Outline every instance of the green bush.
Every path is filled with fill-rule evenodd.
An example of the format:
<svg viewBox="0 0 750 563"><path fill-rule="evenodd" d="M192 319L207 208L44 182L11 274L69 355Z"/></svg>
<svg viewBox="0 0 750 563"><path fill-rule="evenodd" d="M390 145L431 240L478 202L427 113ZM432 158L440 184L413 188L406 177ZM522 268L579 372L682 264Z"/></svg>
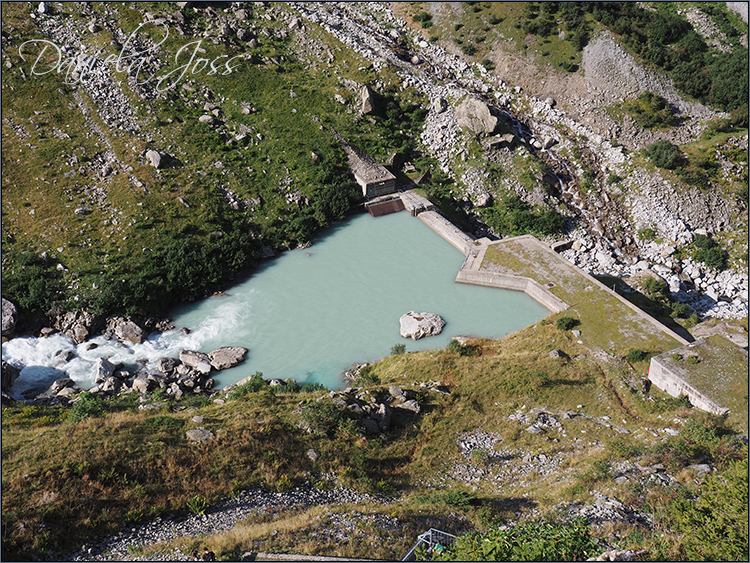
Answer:
<svg viewBox="0 0 750 563"><path fill-rule="evenodd" d="M491 529L484 533L472 532L459 537L453 545L436 559L442 561L582 561L595 554L599 548L597 541L592 537L590 527L584 519L577 519L570 522L559 523L533 522L522 523L508 529Z"/></svg>
<svg viewBox="0 0 750 563"><path fill-rule="evenodd" d="M728 259L728 253L724 249L717 247L706 249L698 249L694 255L695 260L701 262L707 266L715 269L722 270L726 268Z"/></svg>
<svg viewBox="0 0 750 563"><path fill-rule="evenodd" d="M406 352L406 348L405 344L400 343L402 344L396 344L390 348L390 354L391 356L404 354Z"/></svg>
<svg viewBox="0 0 750 563"><path fill-rule="evenodd" d="M507 236L516 236L530 233L539 236L547 236L561 231L565 228L566 218L553 209L547 209L532 207L525 203L516 194L510 194L498 199L491 207L480 210L481 217L489 226Z"/></svg>
<svg viewBox="0 0 750 563"><path fill-rule="evenodd" d="M680 165L684 160L681 152L677 146L665 140L660 140L648 146L645 150L645 154L652 160L654 164L660 168L670 169L674 169Z"/></svg>
<svg viewBox="0 0 750 563"><path fill-rule="evenodd" d="M647 91L640 94L637 99L624 104L625 111L628 112L641 127L646 128L671 127L677 124L677 120L673 113L670 105L667 100L655 93Z"/></svg>
<svg viewBox="0 0 750 563"><path fill-rule="evenodd" d="M664 280L658 279L652 276L650 276L644 280L643 285L644 290L647 296L653 299L655 298L666 297L669 293L668 286Z"/></svg>
<svg viewBox="0 0 750 563"><path fill-rule="evenodd" d="M565 316L566 317L561 317L557 319L556 325L558 329L565 330L570 330L581 324L579 320L574 318Z"/></svg>
<svg viewBox="0 0 750 563"><path fill-rule="evenodd" d="M727 251L721 248L715 240L708 236L700 234L696 234L694 238L692 245L695 249L693 256L694 259L712 268L722 270L726 268L729 255Z"/></svg>
<svg viewBox="0 0 750 563"><path fill-rule="evenodd" d="M91 417L99 417L106 413L106 407L103 399L96 395L87 391L80 394L78 398L71 408L68 417L68 421L76 423Z"/></svg>
<svg viewBox="0 0 750 563"><path fill-rule="evenodd" d="M472 346L464 344L461 344L458 340L452 339L448 345L446 349L450 352L456 353L462 356L475 356L479 355L479 350L476 346Z"/></svg>
<svg viewBox="0 0 750 563"><path fill-rule="evenodd" d="M457 508L467 508L476 502L477 498L475 494L466 492L461 490L445 491L435 492L425 495L418 495L414 498L418 503L425 504L433 504L447 506Z"/></svg>
<svg viewBox="0 0 750 563"><path fill-rule="evenodd" d="M639 349L632 349L627 353L626 358L630 363L640 362L646 360L647 356L647 353Z"/></svg>
<svg viewBox="0 0 750 563"><path fill-rule="evenodd" d="M323 399L324 400L308 402L301 407L301 419L303 427L313 434L325 435L330 436L337 427L342 419L341 411L329 400Z"/></svg>
<svg viewBox="0 0 750 563"><path fill-rule="evenodd" d="M707 476L699 497L695 500L678 499L662 511L659 523L667 529L673 530L679 541L676 550L682 560L693 561L739 561L747 557L748 535L748 470L747 449L745 449L745 459L729 463L729 468L720 475L712 474Z"/></svg>
<svg viewBox="0 0 750 563"><path fill-rule="evenodd" d="M263 377L262 372L257 372L251 376L249 380L230 391L227 397L230 399L238 399L265 389L268 387L268 382Z"/></svg>
<svg viewBox="0 0 750 563"><path fill-rule="evenodd" d="M688 355L686 359L687 363L692 365L696 365L701 362L700 361L699 357L695 355Z"/></svg>
<svg viewBox="0 0 750 563"><path fill-rule="evenodd" d="M186 504L186 508L191 512L197 515L204 515L206 510L208 507L208 502L206 498L199 495L194 495Z"/></svg>
<svg viewBox="0 0 750 563"><path fill-rule="evenodd" d="M675 301L671 303L670 308L671 306L672 312L670 315L673 318L686 318L691 309L689 305Z"/></svg>

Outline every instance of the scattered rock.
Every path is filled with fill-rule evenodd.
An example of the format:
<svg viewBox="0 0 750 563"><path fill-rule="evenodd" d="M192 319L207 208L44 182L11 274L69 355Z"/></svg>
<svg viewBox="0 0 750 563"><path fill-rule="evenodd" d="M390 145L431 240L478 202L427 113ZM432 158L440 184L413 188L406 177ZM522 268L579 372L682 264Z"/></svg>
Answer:
<svg viewBox="0 0 750 563"><path fill-rule="evenodd" d="M374 96L372 90L366 85L362 87L360 94L360 110L363 115L366 115L374 113Z"/></svg>
<svg viewBox="0 0 750 563"><path fill-rule="evenodd" d="M214 434L210 431L203 428L197 428L186 431L186 436L189 441L193 443L203 443L214 439Z"/></svg>
<svg viewBox="0 0 750 563"><path fill-rule="evenodd" d="M2 360L1 369L1 383L0 387L2 391L6 391L10 389L15 381L20 375L20 369L10 364L4 360Z"/></svg>
<svg viewBox="0 0 750 563"><path fill-rule="evenodd" d="M201 352L186 350L182 350L179 354L179 358L182 363L183 364L203 374L210 374L212 367L210 357L206 354Z"/></svg>

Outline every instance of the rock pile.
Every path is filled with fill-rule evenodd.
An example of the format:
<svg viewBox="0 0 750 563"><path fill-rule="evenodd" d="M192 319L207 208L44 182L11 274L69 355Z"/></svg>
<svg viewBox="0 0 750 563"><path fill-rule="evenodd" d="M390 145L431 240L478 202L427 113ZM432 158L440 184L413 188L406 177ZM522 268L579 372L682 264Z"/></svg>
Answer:
<svg viewBox="0 0 750 563"><path fill-rule="evenodd" d="M333 404L343 411L356 415L358 426L364 434L377 435L386 433L391 427L393 419L419 414L422 408L421 400L427 390L443 394L450 392L438 382L431 382L426 384L422 383L419 390L413 389L405 389L392 385L385 389L364 389L348 387L342 390L329 392L328 398L333 399Z"/></svg>
<svg viewBox="0 0 750 563"><path fill-rule="evenodd" d="M213 370L229 369L244 361L247 349L239 347L222 347L207 354L195 351L187 350L180 351L179 358L162 357L157 360L157 371L149 371L144 367L133 373L125 369L122 364L114 364L106 358L99 358L97 365L97 373L94 386L88 392L111 397L121 393L135 392L145 395L157 389L164 389L167 394L178 400L188 394L211 393L215 382L211 376ZM55 381L48 390L34 398L34 402L52 404L70 404L75 401L75 396L83 391L72 379L64 378Z"/></svg>

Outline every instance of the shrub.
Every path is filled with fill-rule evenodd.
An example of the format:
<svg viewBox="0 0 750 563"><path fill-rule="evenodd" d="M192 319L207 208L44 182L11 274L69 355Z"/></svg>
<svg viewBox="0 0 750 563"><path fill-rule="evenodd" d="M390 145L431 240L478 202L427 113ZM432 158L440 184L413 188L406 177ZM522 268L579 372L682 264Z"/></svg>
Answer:
<svg viewBox="0 0 750 563"><path fill-rule="evenodd" d="M698 249L694 255L695 260L701 262L707 266L715 269L722 270L726 268L728 259L728 255L727 251L719 247L714 247L707 249Z"/></svg>
<svg viewBox="0 0 750 563"><path fill-rule="evenodd" d="M669 315L673 318L685 318L691 310L690 306L684 303L672 302L670 306L673 312Z"/></svg>
<svg viewBox="0 0 750 563"><path fill-rule="evenodd" d="M206 498L199 495L194 495L186 504L187 509L191 512L197 515L204 515L206 510L208 506L208 502Z"/></svg>
<svg viewBox="0 0 750 563"><path fill-rule="evenodd" d="M495 202L492 206L481 211L482 218L489 226L507 236L516 236L530 233L541 236L547 236L563 230L565 226L565 217L553 209L547 209L536 207L532 207L525 203L516 195L512 194L504 197ZM536 186L536 177L531 180Z"/></svg>
<svg viewBox="0 0 750 563"><path fill-rule="evenodd" d="M452 339L446 349L450 352L457 353L461 356L475 356L479 355L479 351L477 347L463 344L461 344L458 340Z"/></svg>
<svg viewBox="0 0 750 563"><path fill-rule="evenodd" d="M484 533L471 532L457 538L455 544L447 549L437 560L446 561L468 561L472 560L493 561L584 561L599 549L597 542L591 535L590 527L584 518L563 523L525 522L508 529L491 529Z"/></svg>
<svg viewBox="0 0 750 563"><path fill-rule="evenodd" d="M653 240L656 238L657 234L656 230L652 228L648 227L639 229L637 233L637 237L641 240Z"/></svg>
<svg viewBox="0 0 750 563"><path fill-rule="evenodd" d="M669 292L668 287L665 281L651 276L650 276L644 280L643 287L648 297L653 298L666 297Z"/></svg>
<svg viewBox="0 0 750 563"><path fill-rule="evenodd" d="M560 317L557 321L556 325L558 329L565 330L570 330L581 324L579 320L571 317L565 317Z"/></svg>
<svg viewBox="0 0 750 563"><path fill-rule="evenodd" d="M670 169L674 169L682 163L684 159L681 152L677 146L665 140L660 140L648 146L645 150L645 154L652 160L654 164L660 168Z"/></svg>
<svg viewBox="0 0 750 563"><path fill-rule="evenodd" d="M406 352L406 348L405 344L400 343L402 344L396 344L390 348L390 354L391 356L404 354Z"/></svg>
<svg viewBox="0 0 750 563"><path fill-rule="evenodd" d="M676 361L680 361L684 358L683 357L681 354L677 353L673 353L671 356L672 359Z"/></svg>
<svg viewBox="0 0 750 563"><path fill-rule="evenodd" d="M262 376L262 372L257 372L251 376L249 380L231 391L228 395L228 399L238 399L267 388L268 383Z"/></svg>
<svg viewBox="0 0 750 563"><path fill-rule="evenodd" d="M644 361L647 357L647 353L639 349L631 349L626 356L627 361L632 363Z"/></svg>
<svg viewBox="0 0 750 563"><path fill-rule="evenodd" d="M98 417L103 415L106 411L104 399L87 391L80 394L78 399L72 406L68 416L68 421L76 423L91 417Z"/></svg>
<svg viewBox="0 0 750 563"><path fill-rule="evenodd" d="M329 435L336 429L342 417L341 412L331 401L325 400L309 402L302 406L301 413L301 421L303 428L314 434Z"/></svg>
<svg viewBox="0 0 750 563"><path fill-rule="evenodd" d="M419 495L415 497L417 502L425 504L434 504L448 506L456 508L465 508L470 506L476 502L477 498L475 494L459 490L453 490L451 491L444 491L431 493L427 495Z"/></svg>
<svg viewBox="0 0 750 563"><path fill-rule="evenodd" d="M669 127L676 125L677 121L667 100L655 93L647 91L639 95L637 99L624 104L624 108L642 128Z"/></svg>
<svg viewBox="0 0 750 563"><path fill-rule="evenodd" d="M471 43L466 43L461 46L462 51L465 55L469 56L473 55L477 52L477 48Z"/></svg>
<svg viewBox="0 0 750 563"><path fill-rule="evenodd" d="M687 363L692 365L696 365L701 362L700 361L699 357L695 355L688 355L686 359Z"/></svg>

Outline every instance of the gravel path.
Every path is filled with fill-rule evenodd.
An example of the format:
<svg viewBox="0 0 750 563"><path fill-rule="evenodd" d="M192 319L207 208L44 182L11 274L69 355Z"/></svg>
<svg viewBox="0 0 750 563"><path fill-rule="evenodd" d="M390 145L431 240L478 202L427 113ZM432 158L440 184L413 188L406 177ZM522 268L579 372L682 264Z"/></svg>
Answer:
<svg viewBox="0 0 750 563"><path fill-rule="evenodd" d="M235 498L225 499L209 509L205 515L192 515L180 517L160 517L142 525L124 528L119 534L98 541L74 553L53 555L53 560L76 561L95 561L114 560L147 561L159 560L164 561L188 560L190 556L177 549L162 552L156 555L140 556L131 554L140 547L148 546L186 536L199 536L230 530L239 522L256 513L279 507L286 508L378 502L375 497L344 488L322 490L312 487L298 487L283 493L278 493L257 489L244 490Z"/></svg>

